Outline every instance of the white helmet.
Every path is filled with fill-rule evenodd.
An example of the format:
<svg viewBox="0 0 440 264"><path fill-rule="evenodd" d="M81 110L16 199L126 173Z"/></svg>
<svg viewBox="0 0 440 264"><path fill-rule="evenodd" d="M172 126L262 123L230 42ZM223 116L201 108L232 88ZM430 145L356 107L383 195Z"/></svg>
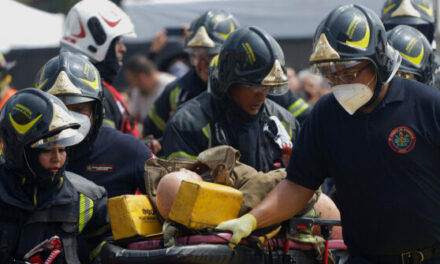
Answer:
<svg viewBox="0 0 440 264"><path fill-rule="evenodd" d="M131 20L125 12L112 2L107 0L83 0L74 5L69 12L66 18L64 28L63 37L61 41L61 46L74 51L78 51L84 54L90 58L95 62L100 62L104 60L111 43L116 37L124 36L131 37L136 37L134 26Z"/></svg>

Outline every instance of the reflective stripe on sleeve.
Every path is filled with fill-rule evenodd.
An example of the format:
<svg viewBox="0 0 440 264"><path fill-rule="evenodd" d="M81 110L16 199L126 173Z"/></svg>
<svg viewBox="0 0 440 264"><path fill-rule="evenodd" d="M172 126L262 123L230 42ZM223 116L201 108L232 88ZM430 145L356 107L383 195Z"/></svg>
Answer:
<svg viewBox="0 0 440 264"><path fill-rule="evenodd" d="M203 133L208 140L208 148L211 148L212 147L211 132L210 123L209 123L203 127L202 130Z"/></svg>
<svg viewBox="0 0 440 264"><path fill-rule="evenodd" d="M180 87L176 86L171 92L169 98L170 107L171 111L173 111L177 108L178 104L178 99L180 92Z"/></svg>
<svg viewBox="0 0 440 264"><path fill-rule="evenodd" d="M94 248L90 254L89 259L90 263L92 263L95 258L100 254L102 247L106 242L107 241L103 241L95 248Z"/></svg>
<svg viewBox="0 0 440 264"><path fill-rule="evenodd" d="M116 128L115 122L112 120L104 118L103 121L103 125L110 126L108 127Z"/></svg>
<svg viewBox="0 0 440 264"><path fill-rule="evenodd" d="M85 194L80 193L79 206L79 233L81 233L82 232L84 228L91 219L93 215L93 208L94 204L93 200L84 195Z"/></svg>
<svg viewBox="0 0 440 264"><path fill-rule="evenodd" d="M160 131L164 131L166 124L166 123L157 113L155 104L154 106L153 104L152 108L148 114L148 115L155 125Z"/></svg>
<svg viewBox="0 0 440 264"><path fill-rule="evenodd" d="M288 111L290 112L296 117L303 113L304 111L310 107L308 103L306 103L302 98L298 98L290 107L289 105Z"/></svg>

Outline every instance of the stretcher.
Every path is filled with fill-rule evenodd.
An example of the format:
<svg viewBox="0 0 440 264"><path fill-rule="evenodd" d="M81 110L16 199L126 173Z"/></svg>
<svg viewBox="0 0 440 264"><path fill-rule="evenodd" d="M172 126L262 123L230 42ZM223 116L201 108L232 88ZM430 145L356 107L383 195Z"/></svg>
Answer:
<svg viewBox="0 0 440 264"><path fill-rule="evenodd" d="M229 247L228 243L231 237L230 233L207 232L206 234L200 234L185 236L177 238L177 246L166 248L163 247L163 240L159 239L155 239L133 242L122 246L115 243L106 243L101 250L101 261L105 264L122 264L161 263L221 264L250 263L254 264L279 263L298 263L311 264L320 263L316 258L317 254L312 244L304 243L285 238L276 237L262 240L261 237L251 236L250 238L244 239L238 245L233 248ZM342 240L328 240L326 247L332 254L336 263L343 263L348 257L345 244ZM315 219L312 221L308 219L305 221L294 221L288 224L294 224L299 231L305 225L315 224L319 222ZM330 222L326 219L324 226L331 227L336 222Z"/></svg>

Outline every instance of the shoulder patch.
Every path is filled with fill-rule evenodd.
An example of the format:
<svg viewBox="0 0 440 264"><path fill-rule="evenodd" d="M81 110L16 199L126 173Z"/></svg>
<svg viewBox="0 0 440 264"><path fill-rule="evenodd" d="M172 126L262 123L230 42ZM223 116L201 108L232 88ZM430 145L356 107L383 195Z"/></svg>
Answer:
<svg viewBox="0 0 440 264"><path fill-rule="evenodd" d="M88 164L86 167L86 171L89 172L113 172L114 170L114 165L110 164Z"/></svg>

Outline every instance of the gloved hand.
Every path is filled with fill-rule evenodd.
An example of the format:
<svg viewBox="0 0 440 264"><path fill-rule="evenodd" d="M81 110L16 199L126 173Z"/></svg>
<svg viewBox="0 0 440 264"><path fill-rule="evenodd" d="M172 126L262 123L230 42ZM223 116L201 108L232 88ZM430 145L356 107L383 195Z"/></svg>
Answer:
<svg viewBox="0 0 440 264"><path fill-rule="evenodd" d="M236 219L229 220L221 223L215 228L217 229L224 230L228 230L232 232L233 234L230 241L233 243L228 244L232 247L234 247L243 237L247 237L250 233L256 229L257 223L256 219L253 215L249 214L246 214L241 217ZM231 244L234 243L236 244Z"/></svg>

